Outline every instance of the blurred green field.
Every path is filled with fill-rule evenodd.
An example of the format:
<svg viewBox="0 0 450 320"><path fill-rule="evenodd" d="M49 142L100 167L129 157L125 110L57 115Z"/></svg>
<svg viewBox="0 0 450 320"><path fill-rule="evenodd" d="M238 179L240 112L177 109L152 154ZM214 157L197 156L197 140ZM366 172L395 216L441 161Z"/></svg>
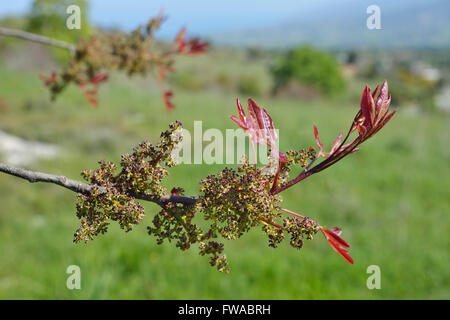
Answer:
<svg viewBox="0 0 450 320"><path fill-rule="evenodd" d="M286 207L316 219L324 225L343 227L343 238L350 243L355 265L348 265L319 234L298 252L286 243L277 249L269 248L264 234L256 229L236 241L226 241L225 248L231 269L231 274L223 274L210 267L206 258L198 255L195 249L182 253L170 243L159 246L147 235L146 227L158 209L155 205L145 203L147 216L131 233L125 233L113 223L108 233L87 244L72 244L72 236L79 223L75 215L75 194L56 185L34 184L0 173L0 299L432 299L448 299L450 295L450 276L449 261L450 237L448 231L450 207L450 119L448 115L429 113L412 114L401 110L375 138L365 143L360 151L324 172L310 178L283 193ZM33 169L80 179L80 170L96 167L99 159L118 161L119 157L144 139L155 140L171 121L180 120L188 130L193 130L193 120L203 120L203 128L236 128L228 116L235 113L235 97L248 98L231 87L229 93L202 86L198 90L178 88L175 92L176 109L171 114L165 114L160 89L152 81L115 75L99 91L100 108L91 108L76 88L71 88L54 103L49 102L47 90L43 89L35 71L17 71L0 63L0 94L5 106L0 113L0 130L26 138L60 145L64 152L59 158L34 164ZM330 100L317 99L305 101L254 96L255 100L269 111L280 131L280 150L313 146L313 122L319 127L322 140L328 147L340 131L347 129L358 107L359 96L351 95ZM183 165L173 169L166 185L184 186L187 194L197 194L200 179L221 169L222 165ZM65 269L72 263L81 267L81 290L67 290ZM378 265L381 269L381 290L369 290L366 286L368 265ZM195 62L203 65L203 73L210 67L224 80L211 57ZM216 62L224 73L239 69L239 63L231 67ZM246 73L253 74L259 71L250 65ZM267 80L261 73L261 86L267 86ZM365 83L356 83L357 90L361 92ZM185 66L183 73L189 73L189 66Z"/></svg>

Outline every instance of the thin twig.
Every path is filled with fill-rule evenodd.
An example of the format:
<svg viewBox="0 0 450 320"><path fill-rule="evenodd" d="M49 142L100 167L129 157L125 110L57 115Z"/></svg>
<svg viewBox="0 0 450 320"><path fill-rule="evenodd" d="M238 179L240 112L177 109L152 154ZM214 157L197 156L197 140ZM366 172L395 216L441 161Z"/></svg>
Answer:
<svg viewBox="0 0 450 320"><path fill-rule="evenodd" d="M0 35L11 36L23 39L30 41L61 48L74 52L76 51L76 46L66 42L49 38L44 36L35 34L20 30L3 27L0 27Z"/></svg>
<svg viewBox="0 0 450 320"><path fill-rule="evenodd" d="M32 183L40 182L57 184L58 185L64 187L77 193L88 194L96 186L94 185L85 183L75 180L73 180L61 175L56 175L33 171L0 163L0 172L15 176L26 180ZM146 194L137 194L133 192L128 192L129 195L137 199L153 202L163 207L168 203L196 204L198 197L180 196L174 195L158 196ZM101 186L97 186L101 192L106 192L106 188Z"/></svg>
<svg viewBox="0 0 450 320"><path fill-rule="evenodd" d="M306 217L304 216L303 216L290 210L284 208L280 208L280 210L281 210L288 213L293 215L299 218L303 219Z"/></svg>

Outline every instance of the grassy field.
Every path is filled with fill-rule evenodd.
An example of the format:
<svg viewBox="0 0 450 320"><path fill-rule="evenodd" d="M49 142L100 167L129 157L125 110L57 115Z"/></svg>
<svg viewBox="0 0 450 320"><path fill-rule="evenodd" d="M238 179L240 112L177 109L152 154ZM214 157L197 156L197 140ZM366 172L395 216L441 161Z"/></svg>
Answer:
<svg viewBox="0 0 450 320"><path fill-rule="evenodd" d="M423 113L414 114L400 110L390 123L374 138L365 143L360 151L324 172L310 178L283 193L285 206L311 217L328 226L341 226L344 232L342 237L350 243L355 265L349 265L331 249L320 234L297 252L286 243L277 249L268 248L264 234L257 229L237 240L224 243L232 273L223 274L210 267L206 258L198 256L196 250L181 252L170 243L159 246L147 235L146 227L158 209L155 205L145 204L147 214L142 224L126 234L113 223L108 233L87 244L72 244L72 236L79 223L75 215L75 194L56 185L32 184L10 176L0 175L0 298L5 299L348 299L407 299L450 298L450 278L449 259L450 237L448 233L450 206L450 117L441 114ZM48 93L42 88L36 72L16 72L2 63L0 67L0 95L6 107L0 112L0 130L25 138L59 145L64 151L58 158L33 164L32 169L60 174L79 180L81 170L96 167L99 159L117 161L121 155L146 138L154 141L170 122L179 119L191 131L195 120L203 120L203 128L236 128L228 116L236 113L234 97L248 98L232 89L228 92L200 86L198 90L178 88L174 100L178 108L169 114L164 112L160 89L153 82L142 79L129 80L118 74L100 89L100 107L90 108L76 88L71 88L54 103L48 102ZM306 100L271 99L262 95L254 98L269 111L280 131L280 150L313 146L313 122L319 127L322 140L328 147L340 131L347 129L358 107L359 97L351 95L346 98ZM221 169L223 165L184 165L173 169L166 185L184 186L187 194L197 194L200 179ZM81 267L82 290L68 290L66 268L74 264ZM366 286L368 265L378 265L381 269L381 290L369 290ZM364 83L357 83L358 91L362 91ZM267 79L261 76L265 87Z"/></svg>

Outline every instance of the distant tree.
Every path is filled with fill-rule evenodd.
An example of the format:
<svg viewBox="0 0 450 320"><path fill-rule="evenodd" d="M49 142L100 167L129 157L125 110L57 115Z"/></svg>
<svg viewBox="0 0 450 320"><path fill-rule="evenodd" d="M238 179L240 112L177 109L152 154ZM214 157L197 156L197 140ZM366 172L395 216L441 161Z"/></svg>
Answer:
<svg viewBox="0 0 450 320"><path fill-rule="evenodd" d="M271 70L274 80L274 92L276 92L292 80L308 85L317 89L324 94L329 95L333 94L342 89L345 83L341 74L338 62L333 56L325 52L306 46L304 46L280 56Z"/></svg>

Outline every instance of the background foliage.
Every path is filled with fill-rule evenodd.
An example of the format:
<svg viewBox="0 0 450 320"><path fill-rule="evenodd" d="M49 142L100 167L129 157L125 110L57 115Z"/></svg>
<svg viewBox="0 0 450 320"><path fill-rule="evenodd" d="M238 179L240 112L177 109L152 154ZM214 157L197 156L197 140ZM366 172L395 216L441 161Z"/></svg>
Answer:
<svg viewBox="0 0 450 320"><path fill-rule="evenodd" d="M339 64L333 56L325 52L317 50L308 46L304 46L293 50L279 57L277 62L272 69L275 81L275 92L292 80L297 81L302 84L309 85L325 94L332 94L344 89L344 82L340 71Z"/></svg>

